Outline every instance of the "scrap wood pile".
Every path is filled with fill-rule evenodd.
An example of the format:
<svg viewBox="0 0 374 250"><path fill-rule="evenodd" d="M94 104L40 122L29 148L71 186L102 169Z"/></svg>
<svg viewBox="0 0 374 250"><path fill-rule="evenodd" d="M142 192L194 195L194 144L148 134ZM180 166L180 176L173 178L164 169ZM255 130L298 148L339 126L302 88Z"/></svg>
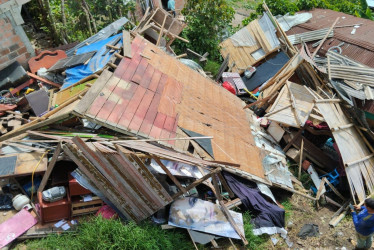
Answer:
<svg viewBox="0 0 374 250"><path fill-rule="evenodd" d="M3 96L2 119L3 133L0 138L1 154L0 159L2 187L2 210L8 210L0 225L1 231L12 236L1 241L1 248L14 240L44 237L49 234L75 230L81 217L93 213L108 218L116 217L137 222L149 219L165 228L175 227L187 229L194 242L217 245L215 238L220 237L231 239L241 240L244 245L248 244L244 231L242 212L252 207L267 207L256 212L275 219L274 224L286 237L284 226L284 210L278 207L275 199L269 188L273 183L286 190L294 192L292 182L278 176L289 173L285 167L285 156L280 153L266 166L272 181L266 179L259 152L271 151L276 143L258 130L256 135L261 141L255 143L253 134L260 126L251 129L249 125L253 118L251 114L242 109L245 104L199 72L192 69L159 47L170 48L170 44L161 44L162 38L177 39L184 24L157 8L145 17L141 24L157 32L157 39L145 39L147 32L139 31L139 27L129 32L120 30L127 20L120 19L86 41L67 51L45 52L30 60L30 72L23 72L26 78L11 82L16 89L7 91ZM242 204L242 199L247 199L240 213L229 210ZM261 143L266 141L269 145L266 150L261 149ZM248 195L257 196L256 200L250 200ZM258 225L258 234L262 233L260 229L262 225ZM222 129L229 125L232 129ZM160 13L163 21L159 23ZM310 198L307 194L299 193Z"/></svg>
<svg viewBox="0 0 374 250"><path fill-rule="evenodd" d="M334 39L334 28L348 27L348 25L339 26L339 17L330 23L330 27L319 30L291 35L287 36L277 21L264 4L264 17L271 19L279 39L282 50L274 54L262 53L268 58L254 64L248 62L244 74L236 81L222 76L222 81L228 81L234 88L239 89L237 81L244 83L250 95L249 103L243 108L251 108L259 117L261 124L274 139L279 142L289 159L294 161L298 168L297 173L299 180L304 172L310 176L311 183L304 183L310 185L318 208L320 198L324 197L327 202L339 208L330 222L335 227L347 212L349 203L362 204L366 198L372 196L374 189L374 156L373 141L374 137L371 118L362 109L366 100L372 100L372 68L343 55L334 47L325 54L318 54L328 38ZM250 48L250 44L243 44L239 46L228 46L226 41L221 44L225 47L221 52L223 56L227 56L225 49L230 50L230 57L233 61L227 65L229 69L239 73L244 73L233 66L246 61L238 56L240 52ZM252 39L258 35L252 31L249 35ZM256 74L246 74L253 70L256 65ZM234 41L239 37L236 33L230 40ZM300 44L296 48L293 44Z"/></svg>
<svg viewBox="0 0 374 250"><path fill-rule="evenodd" d="M15 79L3 94L1 110L2 116L0 173L3 180L2 209L11 210L0 226L4 232L15 235L1 242L1 248L18 237L22 239L40 237L52 233L74 229L83 215L95 213L106 218L116 217L137 222L149 219L165 228L186 228L194 243L217 245L216 237L241 240L246 246L242 212L248 210L255 215L253 234L281 234L288 246L293 247L285 229L285 212L279 205L271 190L281 189L315 201L318 208L320 198L339 208L330 222L334 226L343 218L351 201L360 204L374 188L372 133L355 102L355 98L370 99L372 87L365 79L370 76L370 68L333 52L328 53L326 59L316 56L325 39L334 35L333 26L306 38L321 39L313 53L302 42L299 48L295 48L265 5L267 11L261 19L255 21L222 43L221 53L225 59L218 77L225 83L219 84L179 58L192 54L203 62L207 55L199 55L190 50L177 57L170 46L176 40L186 24L160 9L147 10L139 25L131 31L120 31L127 19L120 19L85 41L67 51L45 52L29 61L31 72L23 72L24 78ZM287 158L298 164L298 179L289 172ZM302 172L310 176L311 190L306 190L300 180ZM25 223L22 227L17 226L22 219ZM41 88L35 91L37 80ZM355 80L349 78L359 73ZM236 207L240 212L229 210ZM26 91L23 96L16 93Z"/></svg>

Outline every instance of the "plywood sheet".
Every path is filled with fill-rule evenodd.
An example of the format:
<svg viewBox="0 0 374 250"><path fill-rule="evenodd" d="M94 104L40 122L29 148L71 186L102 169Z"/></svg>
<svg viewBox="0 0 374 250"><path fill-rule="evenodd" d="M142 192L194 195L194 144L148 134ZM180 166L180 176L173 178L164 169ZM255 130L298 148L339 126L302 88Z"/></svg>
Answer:
<svg viewBox="0 0 374 250"><path fill-rule="evenodd" d="M274 104L268 113L272 115L267 116L268 119L274 121L281 123L285 125L299 128L300 126L304 126L305 122L307 121L312 110L314 106L314 97L301 85L291 82L287 82L288 86L283 87ZM291 93L294 98L296 106L296 111L292 106ZM295 117L297 114L299 118L302 124L300 124L298 119ZM277 112L272 114L272 112ZM275 111L281 110L278 112Z"/></svg>

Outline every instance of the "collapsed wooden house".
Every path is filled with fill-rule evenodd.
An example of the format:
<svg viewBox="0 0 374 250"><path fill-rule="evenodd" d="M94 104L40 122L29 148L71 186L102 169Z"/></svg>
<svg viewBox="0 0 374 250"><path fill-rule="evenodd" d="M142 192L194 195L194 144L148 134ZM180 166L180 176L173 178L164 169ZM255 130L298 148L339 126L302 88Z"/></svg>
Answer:
<svg viewBox="0 0 374 250"><path fill-rule="evenodd" d="M326 33L317 48L307 47L301 44L299 48L294 47L275 19L273 19L281 42L281 47L285 48L290 60L272 77L260 87L260 98L255 102L244 108L255 107L264 109L266 118L280 124L286 128L301 128L290 139L286 140L287 144L284 150L286 152L292 145L302 152L306 145L308 158L318 165L329 168L322 163L318 152L323 156L323 152L302 136L303 131L309 131L315 134L326 135L334 138L341 155L353 199L357 203L363 202L373 191L374 186L373 179L374 175L373 148L370 144L370 139L373 135L369 128L357 115L352 117L351 107L339 104L343 101L337 98L330 86L337 86L332 80L358 81L370 87L371 83L367 77L371 74L372 69L346 57L341 56L333 52L328 52L325 64L318 63L321 59L316 60L315 56L324 43L335 25L340 25L337 19ZM326 122L331 131L314 131L304 123L309 119L313 119L319 122ZM330 159L324 162L330 162L336 166L339 164ZM301 153L299 166L301 170L302 157ZM352 105L349 98L343 99ZM306 27L310 24L303 24L298 26ZM302 85L290 81L291 78ZM320 193L320 189L317 195L318 200ZM313 48L313 53L308 51ZM307 142L304 147L304 141Z"/></svg>

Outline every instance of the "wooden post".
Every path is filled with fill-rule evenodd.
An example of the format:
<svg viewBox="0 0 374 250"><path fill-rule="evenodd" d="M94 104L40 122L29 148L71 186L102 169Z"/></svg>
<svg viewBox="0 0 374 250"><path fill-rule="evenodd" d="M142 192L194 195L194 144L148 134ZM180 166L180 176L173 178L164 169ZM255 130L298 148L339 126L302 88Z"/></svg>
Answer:
<svg viewBox="0 0 374 250"><path fill-rule="evenodd" d="M313 59L321 47L328 36L336 24L340 18L341 17L338 17L328 31L325 36L321 41L319 45L312 55L311 58L312 59Z"/></svg>
<svg viewBox="0 0 374 250"><path fill-rule="evenodd" d="M302 166L303 156L304 142L302 138L301 145L300 156L299 165L298 178L300 181L301 177L301 172Z"/></svg>
<svg viewBox="0 0 374 250"><path fill-rule="evenodd" d="M167 15L165 15L161 28L159 36L157 41L156 46L159 46L161 38L163 34L164 27L167 17Z"/></svg>
<svg viewBox="0 0 374 250"><path fill-rule="evenodd" d="M167 175L182 192L183 190L183 193L186 193L187 191L185 189L180 183L171 173L168 169L161 161L159 158L153 155L151 158L153 158L156 162L164 171Z"/></svg>

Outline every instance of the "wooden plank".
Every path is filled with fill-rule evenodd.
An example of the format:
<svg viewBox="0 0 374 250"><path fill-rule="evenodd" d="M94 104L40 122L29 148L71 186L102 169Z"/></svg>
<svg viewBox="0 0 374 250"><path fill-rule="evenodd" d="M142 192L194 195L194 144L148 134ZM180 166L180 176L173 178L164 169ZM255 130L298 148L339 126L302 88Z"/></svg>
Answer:
<svg viewBox="0 0 374 250"><path fill-rule="evenodd" d="M130 33L128 31L124 30L122 31L123 45L123 56L130 58L132 58L131 47L131 40Z"/></svg>
<svg viewBox="0 0 374 250"><path fill-rule="evenodd" d="M215 169L208 174L199 179L195 181L191 184L185 188L185 192L181 191L180 191L172 196L173 198L174 199L175 199L182 195L186 192L197 186L202 183L206 180L208 179L213 175L221 171L221 167L220 169L219 167Z"/></svg>
<svg viewBox="0 0 374 250"><path fill-rule="evenodd" d="M139 132L140 133L145 135L148 136L152 128L154 122L156 118L157 114L158 107L160 102L161 96L160 94L155 93L155 94L149 107L140 127Z"/></svg>
<svg viewBox="0 0 374 250"><path fill-rule="evenodd" d="M156 46L159 46L160 44L161 38L163 35L165 23L168 16L169 15L165 15L161 28L157 41Z"/></svg>
<svg viewBox="0 0 374 250"><path fill-rule="evenodd" d="M148 88L150 84L153 77L153 76L155 69L151 64L148 64L147 69L145 71L144 75L143 75L141 80L139 84L145 88Z"/></svg>
<svg viewBox="0 0 374 250"><path fill-rule="evenodd" d="M96 117L96 116L105 105L110 96L117 85L120 81L120 78L118 78L112 75L112 77L106 82L105 87L101 89L100 93L96 98L86 113L87 115L91 115L92 117Z"/></svg>
<svg viewBox="0 0 374 250"><path fill-rule="evenodd" d="M156 92L159 84L160 78L161 80L162 73L157 69L155 69L154 74L153 72L152 78L149 84L148 89L153 91Z"/></svg>
<svg viewBox="0 0 374 250"><path fill-rule="evenodd" d="M50 161L48 165L47 170L44 175L37 191L38 192L42 192L44 189L45 185L46 185L52 171L61 152L62 147L62 143L60 142L57 146L56 150L55 151L51 161Z"/></svg>
<svg viewBox="0 0 374 250"><path fill-rule="evenodd" d="M118 83L117 88L120 88L120 97L117 102L111 113L107 119L107 123L113 126L117 126L117 125L126 109L129 103L137 89L138 85L132 83L128 83L123 80L121 80L119 84Z"/></svg>
<svg viewBox="0 0 374 250"><path fill-rule="evenodd" d="M57 87L59 90L61 87L61 85L53 82L47 79L41 77L29 72L27 72L27 75L32 78L40 81L49 85L54 86L52 87Z"/></svg>
<svg viewBox="0 0 374 250"><path fill-rule="evenodd" d="M116 127L120 127L126 129L127 129L139 106L146 92L146 89L141 86L138 86L124 113L122 115Z"/></svg>
<svg viewBox="0 0 374 250"><path fill-rule="evenodd" d="M324 37L321 41L318 46L315 50L311 57L312 60L316 55L319 50L325 41L327 37L328 37L330 33L333 29L337 22L339 21L340 17L337 17L336 19Z"/></svg>
<svg viewBox="0 0 374 250"><path fill-rule="evenodd" d="M123 198L116 189L108 189L111 185L109 181L102 176L96 169L92 163L85 158L80 155L77 149L68 143L63 146L64 152L77 164L79 169L91 180L96 180L93 184L98 189L110 200L119 211L122 215L129 219L132 219L136 221L136 217L132 213L128 213L127 209L129 209L129 207L123 204L126 204Z"/></svg>
<svg viewBox="0 0 374 250"><path fill-rule="evenodd" d="M299 163L298 178L300 181L301 177L301 173L303 158L304 142L304 141L302 138L301 145L301 150Z"/></svg>
<svg viewBox="0 0 374 250"><path fill-rule="evenodd" d="M95 100L96 98L104 87L107 82L112 75L112 73L108 70L104 70L102 74L100 76L95 82L95 83L88 91L79 103L79 105L73 110L77 113L83 115Z"/></svg>
<svg viewBox="0 0 374 250"><path fill-rule="evenodd" d="M236 224L230 213L230 212L226 207L222 200L219 201L220 207L223 213L228 220L229 222L236 232L240 237L244 244L244 245L248 245L248 242L245 237Z"/></svg>
<svg viewBox="0 0 374 250"><path fill-rule="evenodd" d="M145 72L147 68L148 64L148 59L144 58L142 58L131 80L132 81L136 83L140 84L143 78L144 76L145 78Z"/></svg>
<svg viewBox="0 0 374 250"><path fill-rule="evenodd" d="M163 114L158 112L154 122L153 124L150 132L149 135L151 138L156 138L156 139L160 137L162 130L164 124L166 119L166 115Z"/></svg>
<svg viewBox="0 0 374 250"><path fill-rule="evenodd" d="M139 130L141 126L152 101L154 97L155 93L149 90L147 90L144 96L129 125L128 128L132 133L138 133Z"/></svg>
<svg viewBox="0 0 374 250"><path fill-rule="evenodd" d="M344 201L346 200L338 190L330 183L326 177L322 177L326 180L324 180L335 194L338 196Z"/></svg>
<svg viewBox="0 0 374 250"><path fill-rule="evenodd" d="M171 173L168 169L161 161L158 157L154 156L152 157L156 162L163 170L167 175L179 189L181 192L182 190L184 194L185 193L187 192L185 189L180 183Z"/></svg>

